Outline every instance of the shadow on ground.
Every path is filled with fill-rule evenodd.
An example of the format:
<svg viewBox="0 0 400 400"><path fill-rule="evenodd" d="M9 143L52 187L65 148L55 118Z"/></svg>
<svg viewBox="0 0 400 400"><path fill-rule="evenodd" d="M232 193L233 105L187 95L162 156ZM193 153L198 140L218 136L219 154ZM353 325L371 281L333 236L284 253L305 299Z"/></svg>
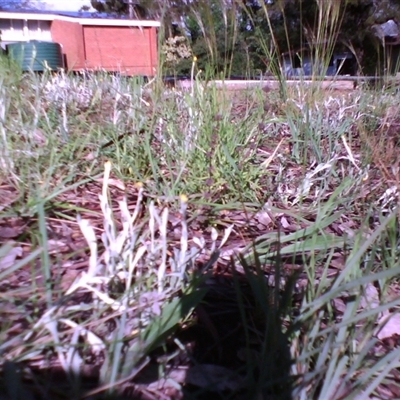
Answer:
<svg viewBox="0 0 400 400"><path fill-rule="evenodd" d="M107 395L104 390L99 393L92 394L99 386L98 374L92 372L92 376L78 376L73 379L67 377L60 368L52 368L41 370L21 364L6 361L0 379L0 400L70 400L86 399L90 400L167 399L188 400L195 399L291 400L292 384L290 373L291 363L288 338L282 333L282 324L278 308L274 306L272 292L266 289L266 282L258 278L253 281L251 275L237 277L220 275L210 277L205 284L208 291L202 303L195 311L195 323L188 327L183 327L163 349L159 349L150 356L150 362L133 380L122 383L116 388L117 394ZM165 379L159 379L160 360L164 367ZM178 339L181 349L176 345Z"/></svg>

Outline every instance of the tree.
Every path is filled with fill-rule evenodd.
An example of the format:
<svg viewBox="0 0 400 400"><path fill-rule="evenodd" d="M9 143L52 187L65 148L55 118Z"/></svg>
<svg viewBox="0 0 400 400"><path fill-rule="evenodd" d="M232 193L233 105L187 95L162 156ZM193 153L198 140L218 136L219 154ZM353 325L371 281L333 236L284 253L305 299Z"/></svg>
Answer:
<svg viewBox="0 0 400 400"><path fill-rule="evenodd" d="M94 9L101 13L104 13L116 16L126 16L130 14L130 5L132 8L134 18L141 19L145 18L147 15L147 9L141 5L139 1L133 0L107 0L105 1L91 0L91 4Z"/></svg>
<svg viewBox="0 0 400 400"><path fill-rule="evenodd" d="M198 60L198 67L202 69L210 68L215 72L233 73L243 75L250 69L265 71L268 64L277 63L278 56L289 51L297 51L307 46L321 47L317 50L322 52L322 56L329 56L329 52L340 48L352 51L360 62L372 71L379 52L376 48L381 44L374 36L372 27L392 19L400 23L400 2L395 0L235 0L136 0L135 5L135 17L156 19L162 22L161 34L165 39L185 36ZM110 13L118 15L128 14L129 10L126 0L91 0L92 6L100 12ZM189 73L191 66L191 60L187 59L175 65L179 73Z"/></svg>

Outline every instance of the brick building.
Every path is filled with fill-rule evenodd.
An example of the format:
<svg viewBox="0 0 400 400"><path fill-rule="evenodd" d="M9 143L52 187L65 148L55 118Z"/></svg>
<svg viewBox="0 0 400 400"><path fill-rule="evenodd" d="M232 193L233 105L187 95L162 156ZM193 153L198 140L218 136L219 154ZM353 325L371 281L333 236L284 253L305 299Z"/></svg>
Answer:
<svg viewBox="0 0 400 400"><path fill-rule="evenodd" d="M161 22L144 20L100 18L83 17L84 13L67 13L17 12L1 11L0 16L1 44L5 49L6 44L34 40L59 43L62 47L66 69L75 71L90 70L105 70L130 75L141 75L150 76L155 75L158 64L157 31Z"/></svg>

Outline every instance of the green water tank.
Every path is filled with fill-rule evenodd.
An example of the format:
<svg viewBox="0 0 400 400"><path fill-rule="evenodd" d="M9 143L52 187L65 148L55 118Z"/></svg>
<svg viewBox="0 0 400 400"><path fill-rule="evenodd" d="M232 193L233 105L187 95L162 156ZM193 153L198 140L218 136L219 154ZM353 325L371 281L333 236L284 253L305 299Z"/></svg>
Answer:
<svg viewBox="0 0 400 400"><path fill-rule="evenodd" d="M18 63L23 71L44 71L48 69L56 70L63 67L63 56L61 46L60 44L53 42L46 42L34 40L30 41L8 44L6 48L8 55Z"/></svg>

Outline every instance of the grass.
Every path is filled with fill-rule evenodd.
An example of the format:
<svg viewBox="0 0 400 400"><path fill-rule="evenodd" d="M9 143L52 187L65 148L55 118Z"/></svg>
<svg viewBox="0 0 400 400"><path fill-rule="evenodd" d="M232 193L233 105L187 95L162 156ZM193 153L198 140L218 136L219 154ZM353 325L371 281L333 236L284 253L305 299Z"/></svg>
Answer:
<svg viewBox="0 0 400 400"><path fill-rule="evenodd" d="M400 96L395 91L360 88L350 92L322 91L317 84L285 87L285 102L281 92L256 90L233 93L204 84L194 62L193 73L199 75L190 91L164 88L157 80L145 84L137 79L109 75L23 74L14 71L2 60L0 99L0 313L1 388L8 398L68 399L73 398L263 398L328 399L398 397L399 352L397 338L399 255L399 164L397 131Z"/></svg>

